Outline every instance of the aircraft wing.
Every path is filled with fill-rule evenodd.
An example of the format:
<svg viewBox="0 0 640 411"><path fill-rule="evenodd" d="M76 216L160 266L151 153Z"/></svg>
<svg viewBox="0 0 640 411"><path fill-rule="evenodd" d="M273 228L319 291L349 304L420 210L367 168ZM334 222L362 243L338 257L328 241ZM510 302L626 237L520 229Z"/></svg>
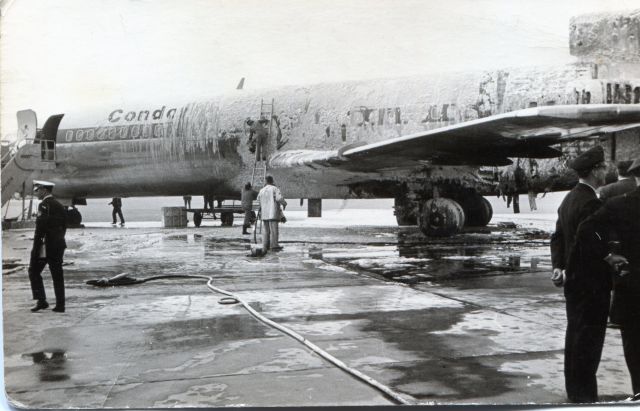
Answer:
<svg viewBox="0 0 640 411"><path fill-rule="evenodd" d="M451 125L369 144L347 146L335 151L294 150L277 153L271 160L271 167L307 166L312 167L338 167L355 171L371 171L414 167L418 165L455 165L498 166L512 164L508 157L537 158L550 158L560 156L561 152L549 146L559 143L597 136L602 134L640 126L640 105L609 105L564 105L530 108Z"/></svg>

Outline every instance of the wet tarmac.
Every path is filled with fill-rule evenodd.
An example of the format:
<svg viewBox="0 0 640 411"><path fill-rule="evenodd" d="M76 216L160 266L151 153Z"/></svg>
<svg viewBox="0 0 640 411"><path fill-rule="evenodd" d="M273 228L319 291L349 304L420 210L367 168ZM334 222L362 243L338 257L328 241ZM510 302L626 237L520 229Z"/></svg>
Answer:
<svg viewBox="0 0 640 411"><path fill-rule="evenodd" d="M292 221L282 228L283 251L260 258L249 257L248 236L241 236L241 226L168 229L157 227L92 227L68 231L65 273L68 312L60 314L46 310L33 314L26 268L33 230L3 231L3 290L6 395L15 406L35 408L299 406L392 405L395 400L337 368L295 340L256 320L239 304L219 304L222 295L210 292L202 278L160 279L130 286L99 288L85 282L125 273L138 279L164 275L189 274L213 278L213 285L236 294L262 315L289 328L353 368L382 383L412 404L543 404L564 402L563 353L565 322L563 295L550 281L549 231L524 224L516 228L488 227L447 239L425 240L415 227L399 228L392 226L309 227ZM623 358L619 330L609 329L599 375L599 390L603 401L621 401L630 395L630 381ZM53 302L49 273L45 270L45 284Z"/></svg>

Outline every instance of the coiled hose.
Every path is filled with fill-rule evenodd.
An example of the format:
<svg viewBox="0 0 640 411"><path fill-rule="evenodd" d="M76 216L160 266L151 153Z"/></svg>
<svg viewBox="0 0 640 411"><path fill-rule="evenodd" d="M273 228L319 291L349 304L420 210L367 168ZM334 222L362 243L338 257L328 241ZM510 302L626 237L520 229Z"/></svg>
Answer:
<svg viewBox="0 0 640 411"><path fill-rule="evenodd" d="M102 287L131 285L144 283L152 280L182 278L195 278L207 280L207 287L212 291L227 296L219 301L222 304L231 304L240 303L253 317L267 325L278 330L303 344L329 362L339 368L378 390L398 404L409 405L416 405L401 396L383 384L353 368L349 367L345 363L331 355L296 332L265 317L252 308L248 303L230 292L214 286L212 277L201 275L177 274L164 275L148 277L143 279L137 279L130 277L125 274L121 274L108 279L92 280L87 281L86 284Z"/></svg>

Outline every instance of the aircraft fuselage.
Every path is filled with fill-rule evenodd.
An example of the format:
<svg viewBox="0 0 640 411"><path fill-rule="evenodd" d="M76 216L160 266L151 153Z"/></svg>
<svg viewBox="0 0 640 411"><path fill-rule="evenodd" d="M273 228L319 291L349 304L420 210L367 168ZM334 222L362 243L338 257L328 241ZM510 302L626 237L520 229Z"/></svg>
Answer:
<svg viewBox="0 0 640 411"><path fill-rule="evenodd" d="M267 156L297 150L334 151L348 145L371 143L475 119L535 106L569 104L623 103L636 104L640 101L640 79L622 80L595 79L591 64L576 64L554 69L519 69L303 86L291 86L251 92L244 90L185 105L155 104L144 107L109 107L96 117L76 117L74 113L65 113L55 136L57 168L36 173L38 178L55 181L57 196L64 198L176 195L213 193L219 198L238 198L242 185L251 180L255 159L247 144L249 133L248 119L259 120L262 103L274 103L270 137L266 143ZM377 172L349 172L329 168L275 166L268 170L288 198L393 197L393 190L386 188L408 179L429 179L436 168L441 179L455 179L464 174L476 173L478 168L471 159L467 164L455 166L429 166L419 169L399 164ZM527 173L536 173L528 188L536 191L568 189L575 181L575 176L566 169L565 160L579 150L600 141L604 144L609 160L625 159L640 154L638 132L610 136L560 146L563 157L540 160L514 159ZM496 184L478 184L476 190L483 194L495 194Z"/></svg>

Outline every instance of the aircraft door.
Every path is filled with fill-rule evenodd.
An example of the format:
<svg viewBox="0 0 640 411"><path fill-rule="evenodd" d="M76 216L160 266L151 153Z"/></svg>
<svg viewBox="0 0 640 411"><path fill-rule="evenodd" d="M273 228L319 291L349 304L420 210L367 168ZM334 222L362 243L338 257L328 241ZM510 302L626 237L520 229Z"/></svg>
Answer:
<svg viewBox="0 0 640 411"><path fill-rule="evenodd" d="M35 140L36 136L37 128L37 118L36 114L33 110L27 109L29 110L22 110L17 112L18 132L18 139L31 140L31 141Z"/></svg>
<svg viewBox="0 0 640 411"><path fill-rule="evenodd" d="M64 115L64 114L52 115L47 119L39 136L41 147L41 159L44 161L55 161L56 157L55 152L56 141L59 125Z"/></svg>

